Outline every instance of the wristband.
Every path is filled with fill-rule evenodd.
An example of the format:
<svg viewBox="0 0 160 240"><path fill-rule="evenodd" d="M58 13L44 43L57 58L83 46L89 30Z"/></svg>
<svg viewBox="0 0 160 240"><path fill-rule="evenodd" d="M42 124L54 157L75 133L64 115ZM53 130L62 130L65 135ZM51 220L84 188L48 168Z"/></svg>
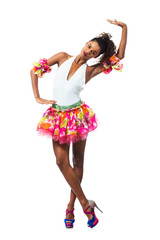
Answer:
<svg viewBox="0 0 160 240"><path fill-rule="evenodd" d="M114 69L120 72L121 72L123 68L123 64L120 64L120 60L119 58L115 56L115 54L111 57L110 58L110 63L109 61L105 59L103 62L103 67L102 71L106 74L108 74Z"/></svg>
<svg viewBox="0 0 160 240"><path fill-rule="evenodd" d="M49 73L52 69L47 63L47 59L45 58L41 59L40 58L39 62L33 62L33 70L36 75L40 78L42 78L45 73L47 72Z"/></svg>

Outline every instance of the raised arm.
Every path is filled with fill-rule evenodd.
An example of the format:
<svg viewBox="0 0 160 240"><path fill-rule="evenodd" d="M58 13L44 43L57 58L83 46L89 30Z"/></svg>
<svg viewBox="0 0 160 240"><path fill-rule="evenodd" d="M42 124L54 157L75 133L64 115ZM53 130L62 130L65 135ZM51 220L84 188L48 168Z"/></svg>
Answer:
<svg viewBox="0 0 160 240"><path fill-rule="evenodd" d="M125 51L127 40L127 25L125 23L115 20L117 19L113 20L105 19L109 22L116 25L120 26L122 28L122 32L121 39L117 53L109 59L113 60L115 63L119 61L119 59L123 59L125 55ZM89 67L88 74L87 73L87 78L86 82L90 81L89 80L102 72L104 68L103 63L98 63L93 66ZM117 66L116 70L120 70L122 68L118 66ZM115 55L117 58L117 59L114 57ZM121 65L123 65L122 63Z"/></svg>
<svg viewBox="0 0 160 240"><path fill-rule="evenodd" d="M114 24L120 26L122 28L122 32L121 39L118 50L116 56L120 59L124 58L125 54L125 50L127 41L127 25L125 23L115 20L117 19L113 20L110 20L108 19L106 20L112 24Z"/></svg>

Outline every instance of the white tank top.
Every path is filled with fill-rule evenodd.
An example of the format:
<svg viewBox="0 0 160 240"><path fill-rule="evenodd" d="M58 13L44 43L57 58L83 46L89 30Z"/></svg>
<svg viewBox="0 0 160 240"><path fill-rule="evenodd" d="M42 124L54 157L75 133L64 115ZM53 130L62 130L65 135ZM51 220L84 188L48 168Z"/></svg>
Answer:
<svg viewBox="0 0 160 240"><path fill-rule="evenodd" d="M71 105L77 102L81 99L79 95L82 90L84 89L85 83L85 77L87 64L85 63L78 68L72 77L68 80L67 79L68 74L74 60L76 56L72 57L71 57L61 64L59 68L58 68L54 78L53 85L53 100L55 100L57 105L66 106Z"/></svg>

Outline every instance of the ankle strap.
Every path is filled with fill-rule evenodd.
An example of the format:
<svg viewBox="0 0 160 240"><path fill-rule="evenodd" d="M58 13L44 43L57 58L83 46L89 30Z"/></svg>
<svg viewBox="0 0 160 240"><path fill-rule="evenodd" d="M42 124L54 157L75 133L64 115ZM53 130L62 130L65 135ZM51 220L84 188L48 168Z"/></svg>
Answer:
<svg viewBox="0 0 160 240"><path fill-rule="evenodd" d="M91 206L89 205L84 211L85 214L94 214L94 210L93 208L92 212L86 212L86 210Z"/></svg>
<svg viewBox="0 0 160 240"><path fill-rule="evenodd" d="M73 214L74 208L71 210L66 209L66 216L69 212L70 213L74 216L74 212Z"/></svg>

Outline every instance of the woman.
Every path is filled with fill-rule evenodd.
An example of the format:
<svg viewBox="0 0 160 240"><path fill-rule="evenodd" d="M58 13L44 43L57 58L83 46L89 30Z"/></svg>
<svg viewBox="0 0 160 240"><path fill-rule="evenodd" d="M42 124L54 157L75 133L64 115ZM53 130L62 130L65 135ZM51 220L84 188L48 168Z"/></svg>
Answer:
<svg viewBox="0 0 160 240"><path fill-rule="evenodd" d="M95 206L101 211L93 200L88 200L83 191L80 184L82 180L84 155L87 136L89 132L94 130L98 125L96 115L88 105L81 101L79 94L87 82L97 75L103 72L108 74L114 69L121 71L122 67L120 63L120 59L124 58L127 36L127 25L121 21L107 19L107 21L118 26L122 27L122 34L120 43L117 53L116 51L116 47L111 39L111 35L107 33L103 33L87 42L78 55L74 57L64 52L58 53L48 59L41 59L38 63L34 62L34 66L31 70L32 88L36 101L41 104L52 104L52 106L46 110L37 126L37 130L39 134L46 135L52 137L53 148L56 158L56 162L58 166L71 188L70 200L67 206L65 222L65 226L68 228L73 228L74 218L74 204L77 196L84 212L88 218L88 227L95 227L99 221L95 214ZM54 100L47 100L40 97L38 89L38 77L43 77L43 74L51 71L50 65L51 66L55 64L58 64L58 68L54 82ZM73 144L73 163L74 167L72 168L69 162L69 149L71 141ZM88 66L86 63L89 59L98 57L101 56L101 57L98 63L92 66Z"/></svg>

